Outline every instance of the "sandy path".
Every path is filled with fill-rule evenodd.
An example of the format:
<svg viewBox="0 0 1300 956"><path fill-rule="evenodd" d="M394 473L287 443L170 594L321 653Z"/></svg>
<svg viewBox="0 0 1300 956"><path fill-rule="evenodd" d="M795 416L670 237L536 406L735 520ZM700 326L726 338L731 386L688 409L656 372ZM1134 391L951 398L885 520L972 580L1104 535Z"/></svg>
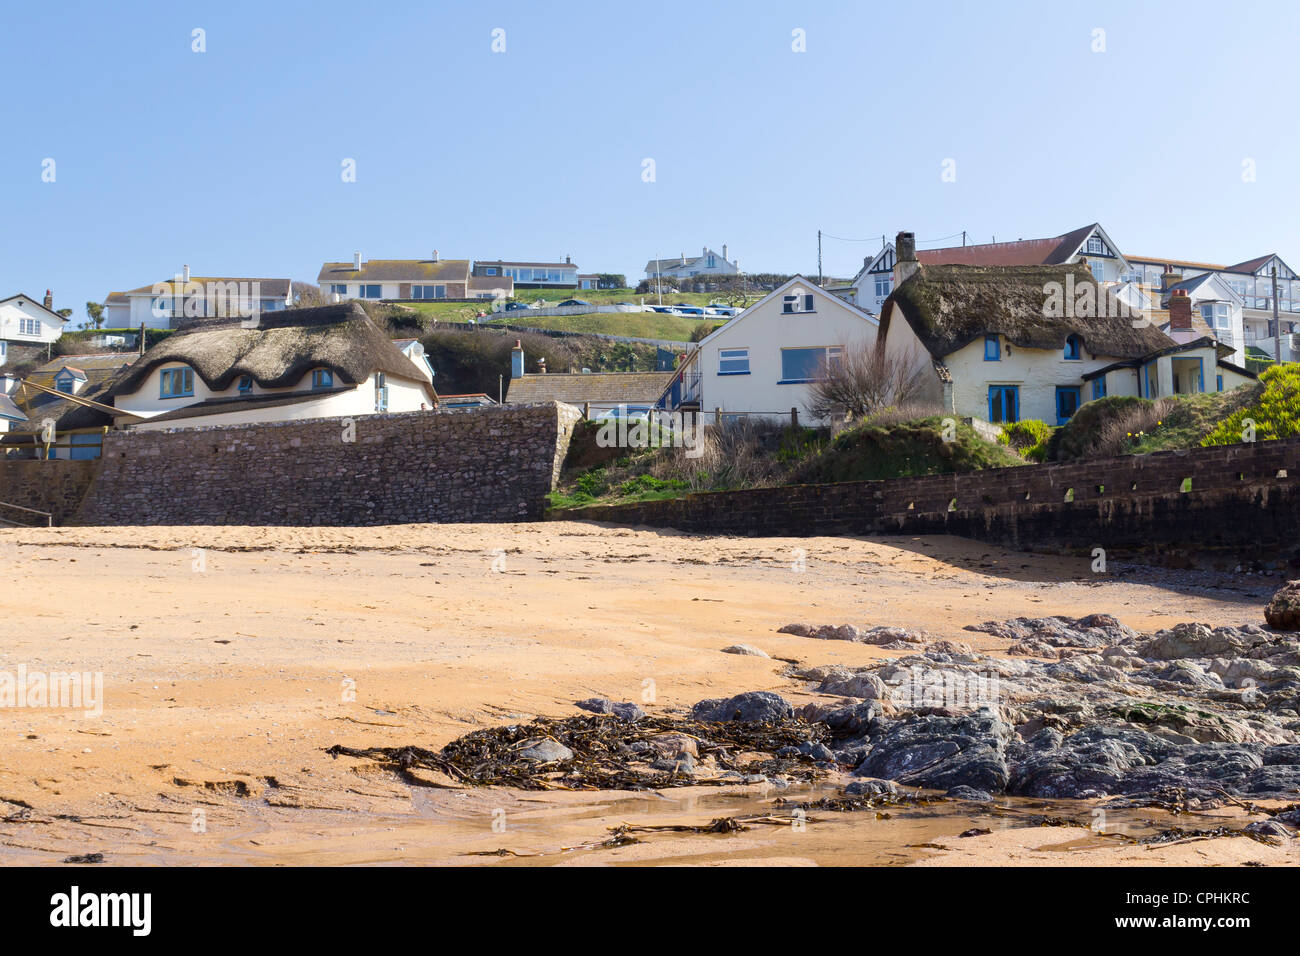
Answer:
<svg viewBox="0 0 1300 956"><path fill-rule="evenodd" d="M101 850L118 861L370 859L365 830L471 807L460 815L481 829L490 799L411 789L354 761L326 756L328 746L440 745L470 729L532 714L572 714L571 701L597 693L666 710L742 690L775 689L798 701L803 691L779 675L781 662L719 653L740 641L804 662L858 664L897 652L776 634L784 623L884 623L923 628L994 651L1000 641L961 630L964 624L1023 615L1109 613L1142 630L1193 619L1215 624L1258 621L1263 584L1241 591L1188 588L1171 574L1094 576L1086 560L1009 552L961 539L705 538L566 523L330 529L252 528L61 529L0 531L0 574L17 585L4 591L0 669L101 671L106 701L98 718L70 710L0 707L0 847L0 860L56 861L67 854ZM206 833L192 833L195 810L201 810ZM984 853L1009 854L997 840ZM493 795L498 807L519 795Z"/></svg>

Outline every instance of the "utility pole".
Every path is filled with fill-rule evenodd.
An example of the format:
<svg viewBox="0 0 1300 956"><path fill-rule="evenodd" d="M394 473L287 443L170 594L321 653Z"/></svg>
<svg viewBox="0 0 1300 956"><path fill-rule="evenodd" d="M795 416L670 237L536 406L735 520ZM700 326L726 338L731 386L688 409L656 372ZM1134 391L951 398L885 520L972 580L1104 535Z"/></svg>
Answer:
<svg viewBox="0 0 1300 956"><path fill-rule="evenodd" d="M662 285L661 262L656 252L656 270L657 282L658 304L662 307Z"/></svg>
<svg viewBox="0 0 1300 956"><path fill-rule="evenodd" d="M819 228L818 233L818 285L823 286L822 261L822 232Z"/></svg>
<svg viewBox="0 0 1300 956"><path fill-rule="evenodd" d="M1277 276L1277 268L1275 264L1271 269L1271 283L1274 344L1274 359L1280 365L1280 329Z"/></svg>

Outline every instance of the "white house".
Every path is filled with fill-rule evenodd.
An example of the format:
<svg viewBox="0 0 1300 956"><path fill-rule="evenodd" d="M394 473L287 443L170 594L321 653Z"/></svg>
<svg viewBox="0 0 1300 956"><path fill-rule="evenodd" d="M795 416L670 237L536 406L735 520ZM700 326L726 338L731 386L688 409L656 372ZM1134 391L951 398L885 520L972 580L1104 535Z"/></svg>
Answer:
<svg viewBox="0 0 1300 956"><path fill-rule="evenodd" d="M0 300L0 365L15 364L22 359L44 353L47 346L60 338L67 320L52 310L52 294L47 290L43 304L22 293Z"/></svg>
<svg viewBox="0 0 1300 956"><path fill-rule="evenodd" d="M468 259L443 259L435 249L431 258L426 260L363 260L359 252L355 253L352 262L325 262L317 276L321 292L325 297L336 296L340 299L401 300L460 299L469 298L470 263Z"/></svg>
<svg viewBox="0 0 1300 956"><path fill-rule="evenodd" d="M145 353L112 388L108 398L116 412L114 423L149 429L363 415L435 408L438 400L426 370L400 350L354 303L292 310L264 319L257 328L245 328L236 323L200 328L170 336Z"/></svg>
<svg viewBox="0 0 1300 956"><path fill-rule="evenodd" d="M873 316L825 291L803 276L796 276L701 340L682 362L659 403L667 411L700 412L710 425L719 413L723 422L747 414L762 417L788 416L794 407L803 414L810 396L808 387L827 363L833 362L848 348L874 344L879 323Z"/></svg>
<svg viewBox="0 0 1300 956"><path fill-rule="evenodd" d="M895 249L893 243L885 243L880 252L864 258L862 268L847 286L837 288L834 292L865 311L877 314L892 291L894 282Z"/></svg>
<svg viewBox="0 0 1300 956"><path fill-rule="evenodd" d="M476 260L471 275L476 279L504 279L511 283L513 288L530 289L553 288L572 290L580 287L578 267L567 256L564 262L516 261L496 260Z"/></svg>
<svg viewBox="0 0 1300 956"><path fill-rule="evenodd" d="M728 246L724 244L720 255L706 246L699 257L688 257L683 253L676 258L649 260L645 269L645 277L652 280L661 277L684 278L692 278L700 276L715 276L738 275L740 271L737 260L728 260Z"/></svg>
<svg viewBox="0 0 1300 956"><path fill-rule="evenodd" d="M1108 395L1134 395L1151 398L1181 393L1228 389L1254 377L1226 360L1231 351L1205 336L1178 343L1120 300L1081 263L1025 266L926 265L917 261L910 233L899 233L896 243L900 284L885 303L880 318L880 339L889 355L921 354L928 359L926 399L952 414L1000 423L1036 418L1055 425L1066 422L1083 402Z"/></svg>
<svg viewBox="0 0 1300 956"><path fill-rule="evenodd" d="M171 278L124 292L111 292L104 301L103 325L107 328L175 328L183 320L236 317L245 318L290 308L300 290L289 279L277 278L192 276L188 265L184 265L180 273Z"/></svg>

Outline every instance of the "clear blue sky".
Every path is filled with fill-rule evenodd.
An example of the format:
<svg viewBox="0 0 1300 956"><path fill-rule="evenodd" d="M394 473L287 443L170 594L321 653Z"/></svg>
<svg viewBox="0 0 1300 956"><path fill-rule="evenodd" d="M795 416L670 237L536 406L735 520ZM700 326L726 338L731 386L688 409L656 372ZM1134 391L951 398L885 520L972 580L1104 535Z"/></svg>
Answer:
<svg viewBox="0 0 1300 956"><path fill-rule="evenodd" d="M189 263L196 274L288 276L313 282L324 260L427 257L553 259L568 254L586 271L616 271L637 280L647 258L727 245L747 271L816 271L816 232L864 238L911 228L922 242L968 230L973 241L1052 235L1099 220L1126 252L1231 262L1276 250L1300 268L1296 177L1300 127L1294 110L1300 13L1294 3L884 3L880 2L432 3L227 3L11 4L5 9L4 148L0 150L0 296L54 288L56 303L83 319L85 300L155 281ZM852 274L872 244L826 241L826 273ZM357 183L341 182L342 159L356 159ZM207 52L191 53L191 30L205 29ZM492 53L492 29L506 30L506 53ZM642 183L642 159L656 161L657 182ZM795 28L806 31L806 53L790 49ZM1105 53L1092 53L1094 28L1105 29ZM56 160L54 184L40 179L45 158ZM956 182L941 181L942 162L956 162ZM1254 160L1257 182L1242 182L1244 159Z"/></svg>

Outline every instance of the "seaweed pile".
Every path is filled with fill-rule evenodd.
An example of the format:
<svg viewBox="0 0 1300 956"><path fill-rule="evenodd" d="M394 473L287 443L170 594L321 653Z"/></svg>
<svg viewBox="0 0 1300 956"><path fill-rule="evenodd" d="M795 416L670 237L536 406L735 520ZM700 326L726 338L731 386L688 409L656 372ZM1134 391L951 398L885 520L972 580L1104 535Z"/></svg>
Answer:
<svg viewBox="0 0 1300 956"><path fill-rule="evenodd" d="M751 783L778 776L794 781L810 781L826 774L825 765L797 748L812 752L828 733L825 725L792 718L770 721L707 722L689 718L647 715L631 721L612 715L583 715L560 719L538 718L531 722L479 730L456 739L437 752L417 746L358 749L337 745L326 751L332 755L371 759L416 784L430 784L411 771L428 770L442 773L460 786L505 786L528 790L638 790L679 786Z"/></svg>

